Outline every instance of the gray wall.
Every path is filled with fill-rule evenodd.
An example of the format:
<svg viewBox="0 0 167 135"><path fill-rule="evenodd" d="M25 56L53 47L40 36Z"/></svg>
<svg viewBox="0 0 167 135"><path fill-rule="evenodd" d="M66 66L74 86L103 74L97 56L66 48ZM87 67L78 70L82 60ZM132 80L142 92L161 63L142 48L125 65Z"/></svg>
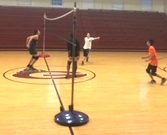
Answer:
<svg viewBox="0 0 167 135"><path fill-rule="evenodd" d="M63 0L63 5L62 7L68 8L72 8L73 6L74 1L78 2L77 3L77 7L81 9L109 9L128 10L132 10L143 11L148 10L162 12L166 12L167 14L167 1L165 0L151 0L153 1L151 7L151 9L144 7L142 3L143 0ZM46 7L53 7L52 4L52 0L0 0L0 5L25 6Z"/></svg>

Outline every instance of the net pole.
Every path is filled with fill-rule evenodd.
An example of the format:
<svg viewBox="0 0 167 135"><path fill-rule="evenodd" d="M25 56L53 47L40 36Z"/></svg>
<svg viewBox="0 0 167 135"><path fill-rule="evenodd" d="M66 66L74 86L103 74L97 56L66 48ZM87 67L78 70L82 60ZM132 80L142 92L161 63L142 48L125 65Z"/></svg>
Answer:
<svg viewBox="0 0 167 135"><path fill-rule="evenodd" d="M71 105L69 106L70 110L73 110L74 108L74 92L75 86L74 88L75 80L75 71L76 73L75 68L76 68L75 65L76 67L75 62L75 56L76 42L75 44L76 38L76 2L74 2L74 6L73 19L73 40L72 55L72 80L71 85L72 83L71 88Z"/></svg>
<svg viewBox="0 0 167 135"><path fill-rule="evenodd" d="M46 21L44 17L44 23L43 21L44 25L43 23L44 26L43 29L43 47L42 52L44 55L45 49L45 40L46 28ZM46 13L44 13L44 16L45 16Z"/></svg>
<svg viewBox="0 0 167 135"><path fill-rule="evenodd" d="M46 45L46 18L45 20L46 13L44 13L43 27L43 41L42 50L40 56L41 57L50 57L50 55L45 53Z"/></svg>
<svg viewBox="0 0 167 135"><path fill-rule="evenodd" d="M71 93L71 105L69 105L69 110L67 111L65 110L59 113L55 116L55 122L61 125L70 127L77 126L81 126L85 124L89 121L89 116L86 114L82 112L74 110L74 84L75 70L76 66L74 62L75 62L75 57L74 57L76 46L75 48L76 44L76 1L74 4L73 21L73 31L72 35L73 33L72 50L72 79L71 79L72 81L71 90L72 88ZM73 132L70 133L73 135Z"/></svg>

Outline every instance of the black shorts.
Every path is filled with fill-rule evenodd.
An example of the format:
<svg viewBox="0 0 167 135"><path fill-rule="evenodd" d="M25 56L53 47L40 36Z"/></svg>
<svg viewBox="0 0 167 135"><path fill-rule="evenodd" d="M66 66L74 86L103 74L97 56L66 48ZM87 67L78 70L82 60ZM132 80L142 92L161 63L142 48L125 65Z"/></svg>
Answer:
<svg viewBox="0 0 167 135"><path fill-rule="evenodd" d="M37 55L38 54L37 49L32 48L34 49L30 48L29 48L29 53L32 55Z"/></svg>
<svg viewBox="0 0 167 135"><path fill-rule="evenodd" d="M83 56L87 57L90 51L90 49L83 49Z"/></svg>
<svg viewBox="0 0 167 135"><path fill-rule="evenodd" d="M80 52L79 51L74 53L74 57L79 57L80 56ZM68 57L72 57L73 55L71 50L69 53L68 51Z"/></svg>
<svg viewBox="0 0 167 135"><path fill-rule="evenodd" d="M157 71L157 66L154 66L150 64L148 64L148 66L146 70L147 73L151 73L150 74L155 76Z"/></svg>

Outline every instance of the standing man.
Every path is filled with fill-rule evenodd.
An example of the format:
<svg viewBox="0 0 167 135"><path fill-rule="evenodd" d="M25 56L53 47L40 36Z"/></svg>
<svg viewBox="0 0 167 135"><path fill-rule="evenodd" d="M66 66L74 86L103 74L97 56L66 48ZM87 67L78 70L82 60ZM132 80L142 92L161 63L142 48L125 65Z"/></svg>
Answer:
<svg viewBox="0 0 167 135"><path fill-rule="evenodd" d="M27 66L26 70L36 70L33 66L38 59L39 59L39 55L37 51L37 47L40 34L40 31L39 30L35 30L33 34L33 35L28 36L26 40L26 46L28 49L31 56L32 56Z"/></svg>
<svg viewBox="0 0 167 135"><path fill-rule="evenodd" d="M155 76L161 79L161 85L162 85L166 82L166 78L165 78L161 76L156 73L158 64L158 61L156 49L154 47L154 41L152 40L148 40L146 43L149 49L148 52L149 50L149 55L145 57L142 57L142 59L146 59L146 62L149 62L148 66L146 70L146 71L149 75L151 79L150 83L155 84L153 83L157 83L156 82L153 77L154 76Z"/></svg>
<svg viewBox="0 0 167 135"><path fill-rule="evenodd" d="M73 53L74 53L74 75L76 78L77 67L77 63L80 57L80 45L78 40L76 38L75 40L73 36L71 33L69 41L67 45L68 54L67 67L67 71L66 78L67 78L71 77L69 76L71 63L72 63L72 59ZM73 51L74 48L74 52Z"/></svg>
<svg viewBox="0 0 167 135"><path fill-rule="evenodd" d="M95 40L100 39L100 37L91 37L89 32L88 34L87 32L87 35L84 39L85 42L83 48L83 55L84 57L81 64L84 65L85 60L87 62L88 62L89 56L90 51L92 47L92 41Z"/></svg>

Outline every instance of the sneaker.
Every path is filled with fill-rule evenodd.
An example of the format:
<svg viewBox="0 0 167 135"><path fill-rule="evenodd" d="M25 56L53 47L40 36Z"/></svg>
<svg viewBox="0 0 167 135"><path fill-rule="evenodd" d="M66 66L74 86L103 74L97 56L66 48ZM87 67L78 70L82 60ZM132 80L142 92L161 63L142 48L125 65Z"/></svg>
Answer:
<svg viewBox="0 0 167 135"><path fill-rule="evenodd" d="M23 71L29 71L30 69L30 67L26 67Z"/></svg>
<svg viewBox="0 0 167 135"><path fill-rule="evenodd" d="M162 86L166 81L166 78L162 78L161 83Z"/></svg>
<svg viewBox="0 0 167 135"><path fill-rule="evenodd" d="M37 69L32 66L28 68L30 68L30 70L34 71L38 71L38 69Z"/></svg>
<svg viewBox="0 0 167 135"><path fill-rule="evenodd" d="M70 78L69 74L66 74L65 78L67 79Z"/></svg>
<svg viewBox="0 0 167 135"><path fill-rule="evenodd" d="M155 80L151 80L150 83L152 84L156 84L156 81Z"/></svg>
<svg viewBox="0 0 167 135"><path fill-rule="evenodd" d="M88 62L88 58L86 58L86 62Z"/></svg>
<svg viewBox="0 0 167 135"><path fill-rule="evenodd" d="M82 61L81 65L84 65L84 61Z"/></svg>

